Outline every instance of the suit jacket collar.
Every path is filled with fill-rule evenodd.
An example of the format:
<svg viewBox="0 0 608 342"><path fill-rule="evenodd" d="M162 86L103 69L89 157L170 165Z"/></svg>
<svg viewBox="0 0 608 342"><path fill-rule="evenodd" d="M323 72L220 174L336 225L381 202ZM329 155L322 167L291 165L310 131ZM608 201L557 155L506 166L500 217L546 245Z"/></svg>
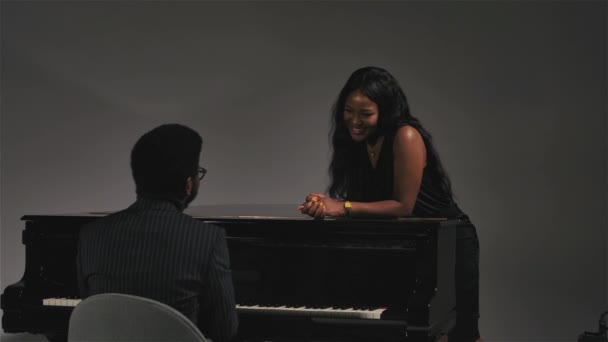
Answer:
<svg viewBox="0 0 608 342"><path fill-rule="evenodd" d="M148 195L144 196L141 195L137 197L136 202L131 205L128 209L141 210L171 211L175 211L182 212L185 208L183 202L176 200L169 199L163 198L157 198Z"/></svg>

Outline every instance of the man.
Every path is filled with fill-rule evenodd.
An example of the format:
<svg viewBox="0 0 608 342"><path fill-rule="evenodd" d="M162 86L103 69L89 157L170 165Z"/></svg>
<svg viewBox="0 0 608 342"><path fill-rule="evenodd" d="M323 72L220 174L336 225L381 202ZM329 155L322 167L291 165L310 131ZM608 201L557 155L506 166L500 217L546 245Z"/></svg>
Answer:
<svg viewBox="0 0 608 342"><path fill-rule="evenodd" d="M136 143L131 154L131 167L136 186L137 201L128 208L95 221L83 227L80 233L77 261L79 286L82 298L101 293L125 293L149 298L168 304L182 313L196 324L204 335L216 342L228 341L235 336L238 324L226 237L223 228L198 221L182 212L195 197L206 170L198 165L202 144L200 135L188 127L176 124L161 125L143 135Z"/></svg>

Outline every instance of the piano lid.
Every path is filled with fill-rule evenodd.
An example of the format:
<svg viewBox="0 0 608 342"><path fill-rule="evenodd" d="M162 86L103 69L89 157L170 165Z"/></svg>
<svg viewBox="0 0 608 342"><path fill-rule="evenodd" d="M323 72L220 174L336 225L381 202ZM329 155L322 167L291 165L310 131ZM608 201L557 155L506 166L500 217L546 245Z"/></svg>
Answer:
<svg viewBox="0 0 608 342"><path fill-rule="evenodd" d="M299 221L314 220L307 215L302 214L296 209L299 204L218 204L216 205L207 205L191 206L185 209L184 213L198 219L243 220L280 220ZM92 211L83 213L61 214L33 215L24 215L21 220L27 220L48 217L61 217L65 218L74 217L100 217L108 215L116 211L105 211ZM325 217L325 220L343 220L366 221L407 221L411 222L422 221L445 221L447 218L426 218L412 217L390 218L359 218L345 219L341 217Z"/></svg>
<svg viewBox="0 0 608 342"><path fill-rule="evenodd" d="M185 213L194 217L203 219L208 218L243 219L251 219L255 220L259 219L268 220L311 220L312 218L307 215L302 214L296 209L299 204L228 204L226 205L211 205L193 206L186 209ZM443 221L448 220L445 218L399 217L401 218L370 218L366 219L358 218L352 218L347 220L382 221ZM345 220L341 217L325 217L325 220Z"/></svg>
<svg viewBox="0 0 608 342"><path fill-rule="evenodd" d="M261 219L270 220L274 219L285 220L308 220L313 218L302 214L296 209L298 204L230 204L228 205L211 205L193 206L188 208L183 212L195 218L224 218L247 219Z"/></svg>
<svg viewBox="0 0 608 342"><path fill-rule="evenodd" d="M184 213L198 219L237 219L241 220L250 219L255 220L259 219L268 220L311 220L311 217L302 214L296 209L299 204L219 204L217 205L207 205L191 206L185 209ZM121 210L103 210L75 213L28 215L23 216L21 220L28 220L48 217L49 218L91 217L102 217Z"/></svg>

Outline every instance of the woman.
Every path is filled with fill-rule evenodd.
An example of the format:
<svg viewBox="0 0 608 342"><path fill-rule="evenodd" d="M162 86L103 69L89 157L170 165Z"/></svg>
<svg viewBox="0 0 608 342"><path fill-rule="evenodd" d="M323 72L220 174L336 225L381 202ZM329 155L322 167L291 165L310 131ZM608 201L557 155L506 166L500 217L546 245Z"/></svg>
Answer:
<svg viewBox="0 0 608 342"><path fill-rule="evenodd" d="M355 71L344 86L333 109L332 140L333 154L330 166L330 177L329 196L319 193L310 193L298 208L302 213L317 218L328 216L361 217L397 217L404 216L427 217L443 217L460 220L457 236L456 267L456 304L458 315L456 327L450 334L449 340L455 342L465 342L482 341L478 331L479 247L475 227L455 203L449 179L433 146L431 136L410 113L405 95L395 78L382 68L367 67ZM448 341L445 335L441 341Z"/></svg>

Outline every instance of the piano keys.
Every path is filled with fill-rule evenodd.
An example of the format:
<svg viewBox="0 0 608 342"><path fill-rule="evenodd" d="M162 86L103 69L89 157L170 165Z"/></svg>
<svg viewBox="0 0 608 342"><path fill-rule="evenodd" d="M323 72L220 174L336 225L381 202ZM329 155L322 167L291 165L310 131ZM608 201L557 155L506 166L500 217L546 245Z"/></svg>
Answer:
<svg viewBox="0 0 608 342"><path fill-rule="evenodd" d="M220 225L226 229L240 324L239 335L244 340L387 341L434 341L440 333L448 331L455 323L454 279L455 229L458 221L439 219L336 219L314 220L299 214L292 206L279 205L269 206L211 206L193 207L186 212L198 219ZM75 215L29 215L22 217L26 224L22 239L26 249L26 268L21 281L6 288L1 299L3 330L8 333L27 332L46 335L50 341L65 341L70 312L80 301L76 283L75 258L77 239L80 226L106 214L90 213Z"/></svg>
<svg viewBox="0 0 608 342"><path fill-rule="evenodd" d="M381 319L381 315L387 308L369 308L347 307L329 307L331 306L318 307L299 305L252 305L236 304L237 314L263 314L293 316L320 317L345 318L372 319ZM46 298L42 300L42 306L76 307L83 299L78 298Z"/></svg>

